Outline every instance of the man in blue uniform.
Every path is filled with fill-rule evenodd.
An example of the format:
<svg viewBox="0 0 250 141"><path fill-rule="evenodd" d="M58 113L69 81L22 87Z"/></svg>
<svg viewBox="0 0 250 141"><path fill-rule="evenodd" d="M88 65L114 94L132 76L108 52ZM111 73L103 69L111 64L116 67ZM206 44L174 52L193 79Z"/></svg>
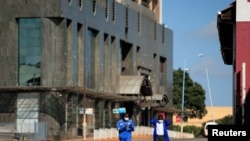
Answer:
<svg viewBox="0 0 250 141"><path fill-rule="evenodd" d="M163 120L163 116L162 115L158 115L158 119L154 118L150 121L153 126L154 126L153 135L153 141L169 141L168 131L167 126L168 126L172 123L168 120Z"/></svg>
<svg viewBox="0 0 250 141"><path fill-rule="evenodd" d="M122 119L120 119L117 123L117 129L119 133L119 140L122 141L131 141L132 139L132 132L133 132L135 127L133 122L130 118L129 120L129 114L127 113L125 113Z"/></svg>

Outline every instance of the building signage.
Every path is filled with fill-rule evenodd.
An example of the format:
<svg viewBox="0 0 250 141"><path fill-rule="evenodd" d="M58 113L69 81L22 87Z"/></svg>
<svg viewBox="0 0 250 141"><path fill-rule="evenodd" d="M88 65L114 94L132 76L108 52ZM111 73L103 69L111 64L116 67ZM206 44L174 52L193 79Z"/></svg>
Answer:
<svg viewBox="0 0 250 141"><path fill-rule="evenodd" d="M115 108L112 110L114 114L118 114L119 112L118 108Z"/></svg>
<svg viewBox="0 0 250 141"><path fill-rule="evenodd" d="M94 114L93 113L93 108L86 108L85 113L85 114L90 115ZM79 108L79 114L84 114L84 108Z"/></svg>
<svg viewBox="0 0 250 141"><path fill-rule="evenodd" d="M182 120L181 116L177 115L176 118L176 122L181 122Z"/></svg>
<svg viewBox="0 0 250 141"><path fill-rule="evenodd" d="M114 114L117 114L126 113L126 108L122 107L120 108L115 108L112 110Z"/></svg>
<svg viewBox="0 0 250 141"><path fill-rule="evenodd" d="M118 111L119 109L119 113L126 113L126 108L119 108Z"/></svg>

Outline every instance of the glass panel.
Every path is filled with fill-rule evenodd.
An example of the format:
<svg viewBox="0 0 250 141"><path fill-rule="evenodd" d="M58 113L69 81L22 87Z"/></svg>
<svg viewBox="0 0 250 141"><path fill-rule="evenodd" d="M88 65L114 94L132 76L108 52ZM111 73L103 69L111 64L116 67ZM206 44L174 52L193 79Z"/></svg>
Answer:
<svg viewBox="0 0 250 141"><path fill-rule="evenodd" d="M22 18L24 19L19 19L19 33L18 37L19 43L19 85L22 86L29 86L40 85L40 76L41 72L40 68L41 54L41 22L40 18Z"/></svg>
<svg viewBox="0 0 250 141"><path fill-rule="evenodd" d="M93 39L93 34L91 30L88 30L87 44L86 49L86 61L87 59L86 63L86 67L87 71L86 70L87 81L88 79L87 83L87 87L89 88L92 88L92 64L93 66L92 61L92 53L93 49L92 51L93 44L92 37Z"/></svg>
<svg viewBox="0 0 250 141"><path fill-rule="evenodd" d="M36 38L29 38L32 40L27 41L26 46L27 47L33 47L34 49L34 47L38 48L40 45L40 39Z"/></svg>
<svg viewBox="0 0 250 141"><path fill-rule="evenodd" d="M40 59L40 55L41 53L40 48L29 48L29 51L27 51L27 55L30 56L35 56L39 57L39 61Z"/></svg>
<svg viewBox="0 0 250 141"><path fill-rule="evenodd" d="M21 56L19 56L19 65L24 65L25 63L25 57ZM19 69L20 69L20 68L19 67Z"/></svg>
<svg viewBox="0 0 250 141"><path fill-rule="evenodd" d="M35 65L40 62L40 56L26 56L25 59L25 63L29 65Z"/></svg>

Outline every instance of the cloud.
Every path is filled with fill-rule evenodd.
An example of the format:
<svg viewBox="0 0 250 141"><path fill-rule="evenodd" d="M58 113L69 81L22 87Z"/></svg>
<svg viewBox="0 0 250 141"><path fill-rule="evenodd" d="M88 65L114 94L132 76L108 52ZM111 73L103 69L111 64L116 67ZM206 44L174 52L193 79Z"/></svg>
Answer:
<svg viewBox="0 0 250 141"><path fill-rule="evenodd" d="M217 22L218 21L214 20L212 21L206 25L198 31L197 30L197 34L199 37L207 39L208 38L218 38Z"/></svg>
<svg viewBox="0 0 250 141"><path fill-rule="evenodd" d="M230 66L229 65L226 69L224 65L224 67L219 64L218 65L218 60L214 59L216 58L210 57L211 58L207 58L203 60L199 63L192 67L195 74L200 75L206 75L206 70L209 76L210 77L225 78L232 77L232 67Z"/></svg>

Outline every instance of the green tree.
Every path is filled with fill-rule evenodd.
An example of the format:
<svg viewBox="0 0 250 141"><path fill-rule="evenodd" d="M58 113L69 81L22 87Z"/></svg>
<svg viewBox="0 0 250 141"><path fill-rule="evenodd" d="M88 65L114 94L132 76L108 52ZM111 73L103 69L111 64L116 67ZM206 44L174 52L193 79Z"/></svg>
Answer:
<svg viewBox="0 0 250 141"><path fill-rule="evenodd" d="M230 125L231 124L232 126L233 122L233 115L226 115L228 116L224 116L224 117L220 119L216 119L215 122L218 124L223 124L221 125L226 124ZM207 121L203 123L202 124L203 128L207 122L212 122L212 120L208 120L210 121Z"/></svg>
<svg viewBox="0 0 250 141"><path fill-rule="evenodd" d="M189 117L190 118L198 118L200 119L206 115L207 113L205 102L205 91L199 83L193 81L190 77L188 72L186 70L185 72L185 79L184 102L184 121L187 121ZM183 71L180 67L178 70L174 70L173 75L173 104L175 108L180 109L181 109L182 105L182 101L183 79Z"/></svg>
<svg viewBox="0 0 250 141"><path fill-rule="evenodd" d="M219 124L231 124L232 126L233 122L233 116L232 115L228 115L218 120L215 121Z"/></svg>

